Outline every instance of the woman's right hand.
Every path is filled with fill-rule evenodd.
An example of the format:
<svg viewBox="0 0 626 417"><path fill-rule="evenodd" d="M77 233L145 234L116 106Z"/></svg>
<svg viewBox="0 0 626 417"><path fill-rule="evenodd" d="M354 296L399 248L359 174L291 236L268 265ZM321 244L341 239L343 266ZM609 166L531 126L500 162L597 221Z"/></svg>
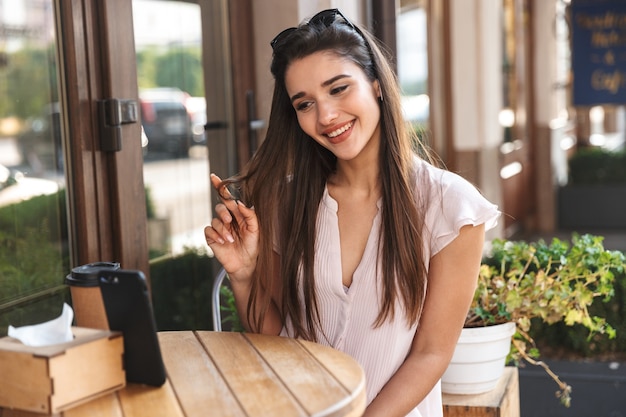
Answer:
<svg viewBox="0 0 626 417"><path fill-rule="evenodd" d="M256 267L258 253L259 231L257 217L253 208L246 207L241 201L228 198L232 196L227 189L219 189L222 180L216 174L211 174L211 181L218 194L222 198L222 202L215 207L216 216L212 219L211 225L204 228L206 241L216 257L228 274L231 281L244 284L249 282ZM233 221L238 224L238 233L233 233Z"/></svg>

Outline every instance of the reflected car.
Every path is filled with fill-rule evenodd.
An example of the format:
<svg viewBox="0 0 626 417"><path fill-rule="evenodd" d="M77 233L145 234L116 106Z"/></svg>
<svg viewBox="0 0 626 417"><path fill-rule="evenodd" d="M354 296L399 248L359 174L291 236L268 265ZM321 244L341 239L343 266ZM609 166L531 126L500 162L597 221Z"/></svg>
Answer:
<svg viewBox="0 0 626 417"><path fill-rule="evenodd" d="M185 105L188 95L180 90L173 88L156 88L154 89L141 90L139 95L141 111L142 126L148 141L147 150L148 154L154 151L163 152L175 157L187 157L192 143L192 125L191 118Z"/></svg>
<svg viewBox="0 0 626 417"><path fill-rule="evenodd" d="M57 182L47 179L26 177L22 172L10 169L3 165L0 165L0 207L18 203L42 195L48 195L53 194L59 191L60 187Z"/></svg>

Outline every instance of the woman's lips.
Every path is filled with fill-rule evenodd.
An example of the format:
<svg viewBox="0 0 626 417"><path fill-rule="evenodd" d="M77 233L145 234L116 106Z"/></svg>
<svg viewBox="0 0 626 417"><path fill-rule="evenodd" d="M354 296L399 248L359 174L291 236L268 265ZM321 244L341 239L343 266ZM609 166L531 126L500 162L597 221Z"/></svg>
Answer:
<svg viewBox="0 0 626 417"><path fill-rule="evenodd" d="M326 132L325 135L329 138L331 142L336 143L340 142L346 138L349 134L354 124L354 120L344 124L344 125L329 132Z"/></svg>

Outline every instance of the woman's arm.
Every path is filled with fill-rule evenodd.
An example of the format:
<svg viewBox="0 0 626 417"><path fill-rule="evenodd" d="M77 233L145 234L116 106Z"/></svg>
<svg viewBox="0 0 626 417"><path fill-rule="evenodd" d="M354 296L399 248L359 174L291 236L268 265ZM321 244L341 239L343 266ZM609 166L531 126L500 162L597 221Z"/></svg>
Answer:
<svg viewBox="0 0 626 417"><path fill-rule="evenodd" d="M248 207L240 201L233 199L228 190L221 189L222 180L212 173L211 181L223 201L215 207L216 216L212 219L211 225L204 229L206 241L211 248L215 256L225 269L229 277L237 309L243 326L250 332L253 328L248 320L248 306L258 257L259 235L258 219L253 208ZM276 300L280 300L280 277L272 277L273 281L271 299L262 328L255 330L260 333L279 334L282 328L282 323L279 312L279 305ZM254 312L259 312L262 308L262 300L266 299L267 295L264 288L258 288ZM238 232L234 233L233 222L238 224ZM273 261L279 262L278 254ZM256 317L251 317L254 322Z"/></svg>
<svg viewBox="0 0 626 417"><path fill-rule="evenodd" d="M452 356L475 291L482 253L484 238L484 225L474 226L469 225L462 228L458 237L430 260L427 293L423 313L408 356L402 365L368 407L364 416L404 417L420 403L432 389L445 371Z"/></svg>

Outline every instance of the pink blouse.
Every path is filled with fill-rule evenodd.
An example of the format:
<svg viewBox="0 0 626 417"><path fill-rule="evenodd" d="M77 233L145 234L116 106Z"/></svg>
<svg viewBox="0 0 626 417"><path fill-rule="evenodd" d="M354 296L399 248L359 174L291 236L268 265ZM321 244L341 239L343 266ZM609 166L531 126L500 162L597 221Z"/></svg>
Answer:
<svg viewBox="0 0 626 417"><path fill-rule="evenodd" d="M418 325L408 327L403 314L396 314L394 319L378 327L373 326L380 308L380 283L376 279L376 270L380 275L381 267L377 254L379 230L381 226L380 201L378 203L379 211L374 219L363 256L354 273L351 287L345 288L342 283L340 244L337 213L337 203L328 193L326 188L319 208L317 222L317 236L315 250L315 275L318 304L324 335L317 333L319 343L331 346L352 356L362 365L366 375L368 405L401 365L408 354ZM432 166L416 158L417 187L428 190L429 198L426 202L425 233L425 259L427 268L430 259L458 236L461 226L485 224L486 230L494 227L500 214L496 206L485 199L474 186L458 175ZM438 383L418 407L406 417L443 417L440 383ZM294 332L288 321L281 334L288 336ZM398 300L396 311L401 312L402 308Z"/></svg>

